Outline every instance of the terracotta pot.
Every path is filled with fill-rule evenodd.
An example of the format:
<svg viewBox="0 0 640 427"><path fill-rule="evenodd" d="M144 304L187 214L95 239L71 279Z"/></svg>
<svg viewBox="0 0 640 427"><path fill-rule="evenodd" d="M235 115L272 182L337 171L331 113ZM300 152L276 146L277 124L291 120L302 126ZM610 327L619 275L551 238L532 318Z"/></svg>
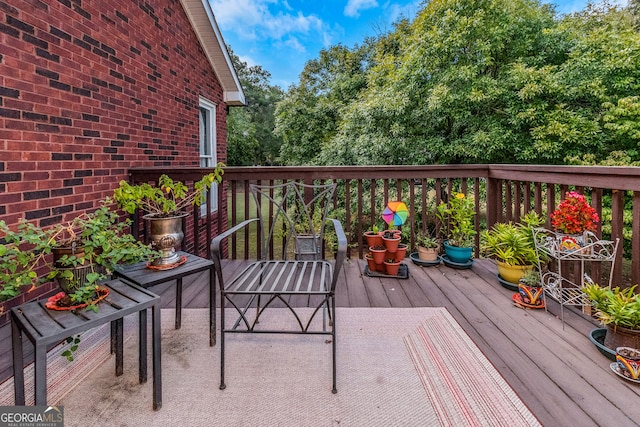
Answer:
<svg viewBox="0 0 640 427"><path fill-rule="evenodd" d="M365 257L369 270L372 271L372 272L377 270L377 266L373 258L372 254L366 254Z"/></svg>
<svg viewBox="0 0 640 427"><path fill-rule="evenodd" d="M383 245L382 235L378 232L368 231L364 233L364 237L366 238L367 244L368 247L375 246L379 246Z"/></svg>
<svg viewBox="0 0 640 427"><path fill-rule="evenodd" d="M395 251L395 256L394 258L396 262L402 262L406 256L407 249L408 247L407 245L403 243L399 243L398 246L396 253Z"/></svg>
<svg viewBox="0 0 640 427"><path fill-rule="evenodd" d="M396 261L384 261L385 268L386 270L386 274L391 275L397 275L399 270L400 264L400 262Z"/></svg>
<svg viewBox="0 0 640 427"><path fill-rule="evenodd" d="M438 257L438 248L428 248L420 246L418 246L417 250L419 259L425 261L436 261Z"/></svg>
<svg viewBox="0 0 640 427"><path fill-rule="evenodd" d="M375 264L381 264L384 262L385 256L387 251L385 250L387 249L382 246L375 247L371 246L373 247L369 247L369 251L370 251L373 257Z"/></svg>
<svg viewBox="0 0 640 427"><path fill-rule="evenodd" d="M388 252L390 252L394 253L397 251L398 245L400 242L400 237L387 238L383 236L383 240L384 244L385 245Z"/></svg>
<svg viewBox="0 0 640 427"><path fill-rule="evenodd" d="M610 349L614 350L619 347L630 347L636 349L640 349L640 330L634 330L610 324L608 324L604 342L604 346Z"/></svg>
<svg viewBox="0 0 640 427"><path fill-rule="evenodd" d="M512 266L505 263L498 260L496 261L498 273L502 279L506 281L514 284L518 284L520 279L533 270L533 265L529 265L519 266L518 265Z"/></svg>

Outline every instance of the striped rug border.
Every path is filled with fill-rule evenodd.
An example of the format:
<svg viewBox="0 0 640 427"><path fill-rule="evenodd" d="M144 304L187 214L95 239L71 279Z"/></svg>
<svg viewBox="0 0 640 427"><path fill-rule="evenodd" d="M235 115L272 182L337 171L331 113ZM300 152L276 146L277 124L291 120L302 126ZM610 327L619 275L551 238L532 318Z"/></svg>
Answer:
<svg viewBox="0 0 640 427"><path fill-rule="evenodd" d="M447 310L443 308L442 315L425 318L414 331L403 337L406 348L422 383L425 392L442 426L476 425L481 426L541 426L539 422L486 357L459 325Z"/></svg>

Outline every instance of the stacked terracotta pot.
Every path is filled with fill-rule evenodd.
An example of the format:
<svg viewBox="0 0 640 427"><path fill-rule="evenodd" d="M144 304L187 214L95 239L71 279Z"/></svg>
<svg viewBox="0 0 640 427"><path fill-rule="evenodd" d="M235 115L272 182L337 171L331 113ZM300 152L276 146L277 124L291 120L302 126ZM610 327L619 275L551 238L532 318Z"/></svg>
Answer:
<svg viewBox="0 0 640 427"><path fill-rule="evenodd" d="M370 231L365 233L365 237L369 248L369 252L366 257L370 271L393 276L398 274L400 264L406 255L407 245L400 242L401 238L401 234L400 230L389 230L377 233Z"/></svg>

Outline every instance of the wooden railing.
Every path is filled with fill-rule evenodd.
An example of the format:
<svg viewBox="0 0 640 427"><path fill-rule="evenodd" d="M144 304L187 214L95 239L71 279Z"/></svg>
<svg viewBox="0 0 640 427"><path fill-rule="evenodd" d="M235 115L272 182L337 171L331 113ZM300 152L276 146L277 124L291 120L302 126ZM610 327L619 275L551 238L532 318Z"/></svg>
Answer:
<svg viewBox="0 0 640 427"><path fill-rule="evenodd" d="M411 220L401 227L406 241L413 247L417 230L429 229L439 233L441 225L435 217L435 207L455 191L464 193L474 198L476 211L475 228L480 231L496 222L517 221L528 211L533 210L546 216L549 227L548 215L555 207L566 191L573 190L585 193L603 220L597 234L624 240L628 269L626 283L638 283L640 278L640 168L624 167L545 166L534 165L437 165L433 166L358 166L336 167L227 167L218 194L219 211L200 217L200 210L195 210L186 225L186 250L208 257L208 244L218 231L218 223L224 230L254 215L248 189L249 182L272 184L288 180L297 180L309 183L332 180L338 183L338 190L334 199L334 212L343 224L350 241L350 256L362 257L366 252L361 235L375 222L381 224L381 213L389 200L402 200L408 205ZM191 182L211 171L205 168L181 168L169 171L173 179ZM145 168L130 170L132 182L155 181L164 170ZM233 258L248 258L252 244L248 230L240 251L236 249L237 241L231 242L229 256ZM623 263L617 261L614 273L614 283L622 283ZM476 255L479 254L479 238L476 234ZM619 250L618 261L622 260L623 252ZM625 213L627 217L628 229L624 225Z"/></svg>

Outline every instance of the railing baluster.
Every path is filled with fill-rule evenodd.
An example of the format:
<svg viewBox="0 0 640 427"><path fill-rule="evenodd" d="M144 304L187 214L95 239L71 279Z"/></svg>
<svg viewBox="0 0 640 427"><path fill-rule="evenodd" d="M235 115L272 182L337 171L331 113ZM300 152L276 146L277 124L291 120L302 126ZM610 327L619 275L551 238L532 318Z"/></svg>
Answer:
<svg viewBox="0 0 640 427"><path fill-rule="evenodd" d="M554 184L547 183L547 205L546 209L548 214L546 220L546 227L551 229L550 218L550 214L554 211L556 206L555 199L556 192Z"/></svg>
<svg viewBox="0 0 640 427"><path fill-rule="evenodd" d="M505 180L505 186L506 184L505 193L505 204L506 222L513 222L513 202L512 185L512 181L508 180Z"/></svg>
<svg viewBox="0 0 640 427"><path fill-rule="evenodd" d="M515 194L514 195L514 216L513 220L517 223L520 222L522 214L522 204L521 206L522 194L521 188L522 184L520 180L513 181L514 185Z"/></svg>
<svg viewBox="0 0 640 427"><path fill-rule="evenodd" d="M611 237L613 241L618 237L622 243L623 239L623 224L624 202L624 191L613 189L612 192L612 204ZM616 255L616 259L612 283L621 283L622 275L622 250L619 250Z"/></svg>
<svg viewBox="0 0 640 427"><path fill-rule="evenodd" d="M231 210L232 208L231 217L231 227L232 227L238 224L238 220L237 215L238 215L237 204L237 181L231 181ZM236 248L237 244L237 236L235 232L231 237L232 243L232 248L231 259L237 259L237 252Z"/></svg>
<svg viewBox="0 0 640 427"><path fill-rule="evenodd" d="M633 193L632 218L632 242L631 240L632 248L631 252L632 254L632 262L631 283L634 284L640 283L640 262L637 261L640 260L640 192L637 191Z"/></svg>
<svg viewBox="0 0 640 427"><path fill-rule="evenodd" d="M542 183L537 181L534 185L534 207L535 211L539 214L542 214Z"/></svg>

